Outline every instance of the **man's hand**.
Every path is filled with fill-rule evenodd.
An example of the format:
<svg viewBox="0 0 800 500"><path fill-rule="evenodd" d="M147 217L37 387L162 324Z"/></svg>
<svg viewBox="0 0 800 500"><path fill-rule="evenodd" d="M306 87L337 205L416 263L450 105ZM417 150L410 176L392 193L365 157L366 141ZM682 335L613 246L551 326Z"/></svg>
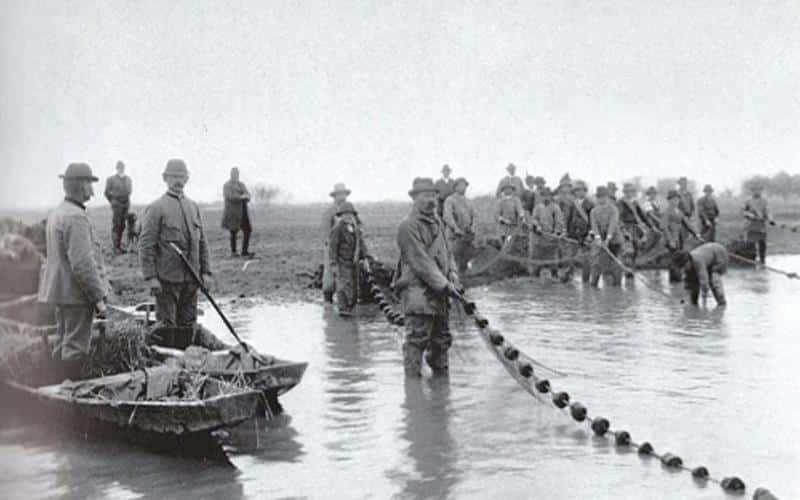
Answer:
<svg viewBox="0 0 800 500"><path fill-rule="evenodd" d="M157 278L151 278L145 281L145 285L147 289L149 289L152 295L156 295L160 294L162 290L161 285Z"/></svg>
<svg viewBox="0 0 800 500"><path fill-rule="evenodd" d="M96 317L100 319L105 319L107 315L107 308L104 300L101 300L95 304Z"/></svg>
<svg viewBox="0 0 800 500"><path fill-rule="evenodd" d="M448 296L456 298L461 299L462 297L461 291L457 285L449 281L444 291Z"/></svg>

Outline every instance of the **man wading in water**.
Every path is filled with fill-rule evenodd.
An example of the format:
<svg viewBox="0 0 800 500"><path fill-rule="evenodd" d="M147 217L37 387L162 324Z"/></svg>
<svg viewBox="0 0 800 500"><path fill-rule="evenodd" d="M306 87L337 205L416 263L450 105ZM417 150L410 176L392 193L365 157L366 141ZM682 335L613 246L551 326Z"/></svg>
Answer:
<svg viewBox="0 0 800 500"><path fill-rule="evenodd" d="M357 290L358 276L357 267L362 259L366 257L367 253L357 213L352 203L344 202L339 207L337 214L338 220L332 231L328 245L329 251L329 265L333 272L336 290L338 311L340 316L345 317L352 316L354 306L358 301Z"/></svg>
<svg viewBox="0 0 800 500"><path fill-rule="evenodd" d="M689 291L691 304L697 306L701 295L705 303L710 289L718 305L725 306L726 302L722 281L722 275L726 272L729 259L726 248L721 244L714 242L708 242L701 245L689 252L684 250L678 251L674 257L674 265L679 268L683 268L685 273L685 287Z"/></svg>
<svg viewBox="0 0 800 500"><path fill-rule="evenodd" d="M406 320L406 333L403 349L405 374L409 377L421 376L422 357L426 350L425 360L436 374L446 374L448 370L448 351L452 343L448 313L449 298L459 296L461 287L451 253L447 246L443 226L436 214L437 206L437 191L431 178L415 178L409 194L413 200L412 212L400 223L397 240L400 251L400 259L395 287L399 291Z"/></svg>

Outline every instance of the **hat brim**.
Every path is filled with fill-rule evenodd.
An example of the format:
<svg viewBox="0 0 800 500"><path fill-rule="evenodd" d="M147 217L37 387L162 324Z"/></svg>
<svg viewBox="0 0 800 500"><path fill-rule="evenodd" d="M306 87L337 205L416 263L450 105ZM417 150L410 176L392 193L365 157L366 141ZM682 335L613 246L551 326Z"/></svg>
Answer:
<svg viewBox="0 0 800 500"><path fill-rule="evenodd" d="M89 180L92 182L98 182L100 178L93 176L86 176L70 177L66 177L66 176L62 174L58 177L62 179L83 180Z"/></svg>
<svg viewBox="0 0 800 500"><path fill-rule="evenodd" d="M420 189L413 189L408 192L409 196L413 197L414 196L421 193L427 192L438 193L438 190L434 188L422 188Z"/></svg>
<svg viewBox="0 0 800 500"><path fill-rule="evenodd" d="M343 190L337 190L333 191L329 194L331 197L335 197L338 194L342 194L349 195L351 194L351 190L347 189Z"/></svg>

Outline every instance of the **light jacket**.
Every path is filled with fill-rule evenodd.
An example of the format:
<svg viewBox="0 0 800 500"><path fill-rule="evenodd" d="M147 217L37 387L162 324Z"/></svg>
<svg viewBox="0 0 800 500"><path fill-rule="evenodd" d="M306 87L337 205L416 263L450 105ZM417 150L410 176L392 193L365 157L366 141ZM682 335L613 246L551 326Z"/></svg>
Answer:
<svg viewBox="0 0 800 500"><path fill-rule="evenodd" d="M617 207L609 201L606 205L597 205L592 209L590 218L591 220L591 231L595 236L600 238L604 243L607 239L610 244L616 244L620 243L621 234L619 227L619 215Z"/></svg>
<svg viewBox="0 0 800 500"><path fill-rule="evenodd" d="M46 232L47 259L42 269L38 297L39 302L62 305L88 305L97 303L107 295L108 287L100 248L95 237L95 233L83 206L77 202L65 200L47 217Z"/></svg>
<svg viewBox="0 0 800 500"><path fill-rule="evenodd" d="M113 205L128 205L130 201L130 196L132 192L132 180L126 175L121 176L117 175L114 175L107 178L104 194L108 201Z"/></svg>
<svg viewBox="0 0 800 500"><path fill-rule="evenodd" d="M690 256L695 269L700 286L706 288L709 286L710 273L724 274L727 269L729 258L726 248L719 243L712 242L703 244L691 251Z"/></svg>
<svg viewBox="0 0 800 500"><path fill-rule="evenodd" d="M454 193L445 200L443 218L446 228L447 236L452 239L457 236L459 231L466 234L474 234L477 215L475 208L472 204L465 196L458 193Z"/></svg>
<svg viewBox="0 0 800 500"><path fill-rule="evenodd" d="M770 216L767 201L764 197L760 198L752 198L746 202L744 209L744 213L746 220L746 231L765 234L767 234L767 222L770 220Z"/></svg>
<svg viewBox="0 0 800 500"><path fill-rule="evenodd" d="M199 209L196 203L184 196L168 192L145 209L139 243L139 256L144 279L157 278L162 281L173 283L187 283L195 281L176 252L168 244L173 243L179 247L198 274L211 274L207 244Z"/></svg>
<svg viewBox="0 0 800 500"><path fill-rule="evenodd" d="M400 249L400 259L398 275L394 286L400 295L405 314L433 315L446 313L448 299L445 290L449 282L450 273L456 269L452 255L447 246L442 224L437 217L424 215L414 207L408 217L402 221L398 229L397 242Z"/></svg>
<svg viewBox="0 0 800 500"><path fill-rule="evenodd" d="M246 216L249 220L248 205L250 195L244 183L239 181L228 180L224 185L223 189L224 203L224 209L222 219L222 228L232 231L239 231Z"/></svg>
<svg viewBox="0 0 800 500"><path fill-rule="evenodd" d="M560 233L564 231L564 226L563 215L559 203L552 202L547 205L543 203L538 204L534 209L532 216L533 223L542 231L546 233Z"/></svg>
<svg viewBox="0 0 800 500"><path fill-rule="evenodd" d="M525 214L520 199L516 196L512 195L508 197L504 196L497 200L495 211L495 220L499 223L513 226L521 224L525 218ZM504 222L500 222L502 218Z"/></svg>

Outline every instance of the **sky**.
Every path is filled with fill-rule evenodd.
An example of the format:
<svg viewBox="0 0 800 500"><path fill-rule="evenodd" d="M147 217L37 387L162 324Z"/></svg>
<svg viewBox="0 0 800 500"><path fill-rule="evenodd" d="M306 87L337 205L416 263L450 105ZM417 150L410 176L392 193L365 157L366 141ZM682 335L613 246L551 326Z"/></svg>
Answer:
<svg viewBox="0 0 800 500"><path fill-rule="evenodd" d="M86 1L0 0L0 208L44 207L56 204L63 194L57 177L71 161L88 161L101 178L112 174L116 160L123 159L134 182L133 202L148 203L164 191L161 173L168 158L184 157L192 174L186 193L198 201L218 200L231 166L240 166L244 182L277 185L291 202L325 201L334 182L347 182L355 201L405 199L414 176L437 176L444 162L471 181L471 194L491 193L510 162L555 184L564 172L593 183L643 176L646 180L684 174L722 188L735 188L751 173L800 172L800 3L796 0L669 0L360 2L356 1Z"/></svg>

